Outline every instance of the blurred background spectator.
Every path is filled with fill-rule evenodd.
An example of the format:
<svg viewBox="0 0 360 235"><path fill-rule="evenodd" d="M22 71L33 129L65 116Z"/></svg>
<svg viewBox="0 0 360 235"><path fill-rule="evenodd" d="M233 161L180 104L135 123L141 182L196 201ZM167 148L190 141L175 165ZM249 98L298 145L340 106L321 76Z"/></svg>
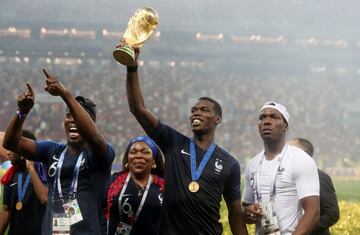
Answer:
<svg viewBox="0 0 360 235"><path fill-rule="evenodd" d="M143 89L147 104L164 121L190 135L190 127L184 124L188 117L191 104L196 97L209 96L221 101L224 111L224 120L218 131L217 142L240 160L242 166L262 147L257 131L257 123L254 117L258 115L259 104L269 100L276 100L288 107L290 114L291 136L307 136L315 145L318 166L333 175L359 176L360 122L360 68L357 62L360 58L360 42L357 22L359 1L353 0L344 3L340 0L322 1L299 0L243 1L230 0L225 4L219 0L200 0L189 2L174 2L170 5L163 0L154 0L151 4L160 14L160 25L154 36L143 48L141 68ZM27 120L27 128L34 130L39 139L63 140L65 136L61 124L66 110L60 100L43 93L43 76L40 71L44 66L51 72L58 75L63 83L76 95L86 95L96 101L98 113L97 124L106 137L115 147L119 157L124 150L128 139L143 132L128 110L125 94L125 68L115 63L111 53L120 38L129 18L138 7L149 5L145 0L127 1L83 1L79 0L67 1L34 0L30 6L25 0L11 1L0 1L0 130L4 130L9 119L16 111L16 95L25 89L25 81L31 82L37 94L36 106Z"/></svg>

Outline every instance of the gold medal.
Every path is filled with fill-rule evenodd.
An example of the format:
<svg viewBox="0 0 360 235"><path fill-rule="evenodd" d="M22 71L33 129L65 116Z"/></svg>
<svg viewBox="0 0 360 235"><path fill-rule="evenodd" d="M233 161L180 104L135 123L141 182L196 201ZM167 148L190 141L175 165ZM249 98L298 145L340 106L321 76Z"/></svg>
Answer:
<svg viewBox="0 0 360 235"><path fill-rule="evenodd" d="M22 207L22 202L18 201L16 204L16 210L21 210L23 206Z"/></svg>
<svg viewBox="0 0 360 235"><path fill-rule="evenodd" d="M188 187L189 191L194 193L198 191L200 187L198 183L199 182L192 181L189 185Z"/></svg>

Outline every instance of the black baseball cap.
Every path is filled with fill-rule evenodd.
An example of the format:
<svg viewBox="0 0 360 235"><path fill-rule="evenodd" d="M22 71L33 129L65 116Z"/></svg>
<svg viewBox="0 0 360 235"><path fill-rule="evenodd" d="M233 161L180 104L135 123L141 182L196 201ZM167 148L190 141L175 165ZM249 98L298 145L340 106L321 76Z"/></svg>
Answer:
<svg viewBox="0 0 360 235"><path fill-rule="evenodd" d="M95 123L96 119L96 104L90 99L82 96L79 96L75 97L76 101L85 109Z"/></svg>

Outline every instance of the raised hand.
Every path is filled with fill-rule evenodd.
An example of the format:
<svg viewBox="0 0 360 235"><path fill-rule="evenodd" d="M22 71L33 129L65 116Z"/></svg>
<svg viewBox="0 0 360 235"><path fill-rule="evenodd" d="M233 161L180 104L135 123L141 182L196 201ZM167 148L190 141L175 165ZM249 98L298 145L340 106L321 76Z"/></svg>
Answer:
<svg viewBox="0 0 360 235"><path fill-rule="evenodd" d="M54 96L61 96L65 94L66 90L66 89L59 80L55 77L49 74L46 69L43 69L43 71L46 77L46 85L44 89L50 94Z"/></svg>
<svg viewBox="0 0 360 235"><path fill-rule="evenodd" d="M18 96L17 103L19 111L23 113L29 113L29 112L34 105L35 99L35 94L30 83L26 83L28 90L29 91L25 92Z"/></svg>
<svg viewBox="0 0 360 235"><path fill-rule="evenodd" d="M135 53L135 62L136 66L138 62L138 58L140 53L140 49L138 48L133 48Z"/></svg>
<svg viewBox="0 0 360 235"><path fill-rule="evenodd" d="M138 65L138 58L140 53L140 49L137 47L132 47L135 53L135 61L133 65L129 65L131 66L135 66ZM127 44L124 38L123 37L118 45L116 45L116 48L119 48L124 46L127 45Z"/></svg>

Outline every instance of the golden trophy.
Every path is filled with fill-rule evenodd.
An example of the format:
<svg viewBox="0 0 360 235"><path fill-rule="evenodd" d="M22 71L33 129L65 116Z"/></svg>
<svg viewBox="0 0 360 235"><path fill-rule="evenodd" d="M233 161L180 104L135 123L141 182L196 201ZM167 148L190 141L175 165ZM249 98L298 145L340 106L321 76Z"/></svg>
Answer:
<svg viewBox="0 0 360 235"><path fill-rule="evenodd" d="M136 10L135 14L131 17L128 23L128 26L123 36L123 40L125 41L125 45L114 50L113 53L114 58L120 63L127 66L132 65L135 61L135 53L133 48L139 48L143 46L143 43L149 39L158 25L158 14L153 8L147 7L143 7L145 8L140 8Z"/></svg>

